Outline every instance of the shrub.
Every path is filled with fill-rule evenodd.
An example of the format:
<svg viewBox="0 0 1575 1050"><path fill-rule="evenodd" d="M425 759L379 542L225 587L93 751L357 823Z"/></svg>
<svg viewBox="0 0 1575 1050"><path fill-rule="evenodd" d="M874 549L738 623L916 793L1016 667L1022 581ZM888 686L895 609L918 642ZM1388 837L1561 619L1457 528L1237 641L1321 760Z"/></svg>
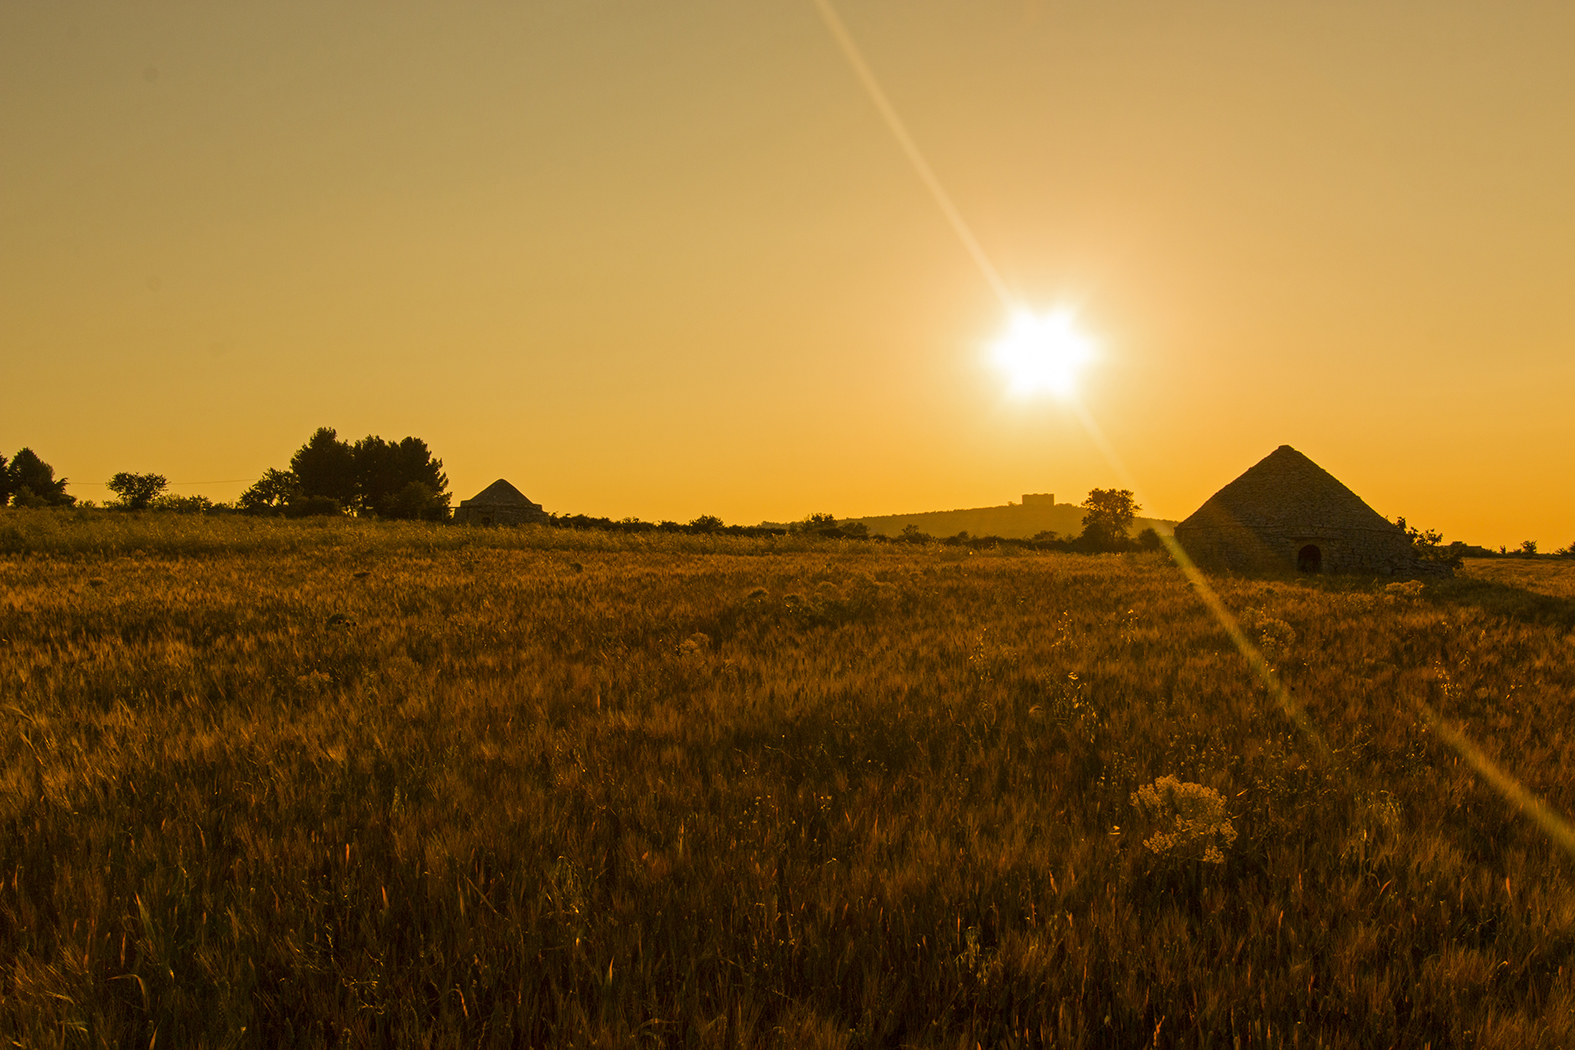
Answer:
<svg viewBox="0 0 1575 1050"><path fill-rule="evenodd" d="M1131 802L1155 831L1143 843L1145 848L1162 859L1182 861L1193 860L1223 864L1224 852L1236 839L1237 833L1225 812L1224 798L1216 791L1201 784L1180 781L1173 775L1167 775L1131 794Z"/></svg>
<svg viewBox="0 0 1575 1050"><path fill-rule="evenodd" d="M182 496L178 495L160 495L151 504L152 509L180 513L206 513L215 509L215 505L209 498L199 495Z"/></svg>
<svg viewBox="0 0 1575 1050"><path fill-rule="evenodd" d="M287 506L301 494L301 484L292 472L268 468L257 482L244 492L236 502L236 508L243 513L252 514L278 515L284 513Z"/></svg>
<svg viewBox="0 0 1575 1050"><path fill-rule="evenodd" d="M14 506L22 507L71 506L76 498L65 493L68 479L54 477L53 468L29 448L23 447L12 457L7 472L6 488L12 494Z"/></svg>
<svg viewBox="0 0 1575 1050"><path fill-rule="evenodd" d="M1396 523L1406 534L1418 558L1424 562L1444 564L1456 569L1460 567L1466 545L1461 541L1454 541L1447 545L1443 545L1443 536L1440 531L1420 529L1409 525L1406 518L1402 516L1396 519Z"/></svg>
<svg viewBox="0 0 1575 1050"><path fill-rule="evenodd" d="M132 510L145 509L161 496L167 486L167 478L163 475L154 473L138 474L127 472L117 472L106 482L106 486L118 496L115 507Z"/></svg>

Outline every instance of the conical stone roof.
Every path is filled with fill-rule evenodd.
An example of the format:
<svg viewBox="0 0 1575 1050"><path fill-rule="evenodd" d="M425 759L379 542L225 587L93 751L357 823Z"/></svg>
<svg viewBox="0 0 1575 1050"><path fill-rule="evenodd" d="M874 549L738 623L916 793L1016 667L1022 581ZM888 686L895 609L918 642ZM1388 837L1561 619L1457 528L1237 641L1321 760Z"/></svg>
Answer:
<svg viewBox="0 0 1575 1050"><path fill-rule="evenodd" d="M1404 531L1377 513L1341 482L1289 445L1281 446L1217 493L1175 528L1176 538L1197 562L1248 572L1305 566L1311 547L1321 571L1345 571L1390 574L1415 570L1416 555Z"/></svg>
<svg viewBox="0 0 1575 1050"><path fill-rule="evenodd" d="M537 506L506 480L499 479L469 500L462 501L465 505L480 506Z"/></svg>

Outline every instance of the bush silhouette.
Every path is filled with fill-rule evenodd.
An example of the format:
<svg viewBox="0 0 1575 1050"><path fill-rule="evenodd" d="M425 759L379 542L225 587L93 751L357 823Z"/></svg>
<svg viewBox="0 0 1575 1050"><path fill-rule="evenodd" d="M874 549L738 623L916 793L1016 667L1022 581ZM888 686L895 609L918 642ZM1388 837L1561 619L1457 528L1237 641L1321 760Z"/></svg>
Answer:
<svg viewBox="0 0 1575 1050"><path fill-rule="evenodd" d="M356 466L354 450L348 443L338 440L335 429L321 426L291 458L290 473L294 475L304 496L330 498L343 507L355 506L357 492Z"/></svg>
<svg viewBox="0 0 1575 1050"><path fill-rule="evenodd" d="M53 468L42 460L29 447L24 447L15 454L7 471L9 491L13 504L20 507L71 506L77 501L65 493L67 478L55 479Z"/></svg>
<svg viewBox="0 0 1575 1050"><path fill-rule="evenodd" d="M299 496L285 506L285 516L295 518L322 516L340 516L344 514L344 510L337 500L326 496Z"/></svg>
<svg viewBox="0 0 1575 1050"><path fill-rule="evenodd" d="M106 482L106 486L118 496L115 506L123 509L136 510L148 508L163 492L167 485L167 479L163 475L151 473L141 474L118 472Z"/></svg>
<svg viewBox="0 0 1575 1050"><path fill-rule="evenodd" d="M1123 489L1096 489L1091 490L1081 505L1086 512L1082 520L1083 531L1079 539L1079 546L1092 551L1113 551L1130 549L1131 545L1128 534L1140 508L1135 502L1132 491Z"/></svg>
<svg viewBox="0 0 1575 1050"><path fill-rule="evenodd" d="M287 470L267 469L259 480L242 494L237 501L236 508L245 514L284 514L290 503L301 495L301 484L293 472Z"/></svg>

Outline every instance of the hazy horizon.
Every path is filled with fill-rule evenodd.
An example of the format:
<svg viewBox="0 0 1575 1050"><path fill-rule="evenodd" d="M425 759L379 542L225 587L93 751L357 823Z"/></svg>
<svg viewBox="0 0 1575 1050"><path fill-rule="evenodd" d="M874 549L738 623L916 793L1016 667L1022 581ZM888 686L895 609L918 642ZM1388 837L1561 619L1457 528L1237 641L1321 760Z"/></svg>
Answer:
<svg viewBox="0 0 1575 1050"><path fill-rule="evenodd" d="M795 520L817 510L852 517L998 505L1036 491L1075 503L1090 489L1124 484L1069 410L1051 400L1014 402L986 357L1007 318L808 2L745 8L712 2L645 7L559 1L522 7L209 6L191 3L12 5L0 12L0 317L0 453L30 445L89 500L115 471L160 472L178 493L231 499L325 424L347 438L420 436L444 460L456 504L502 476L550 511L655 519ZM1575 495L1564 482L1575 439L1567 391L1575 386L1575 9L1562 5L1204 3L1166 11L1132 4L842 2L836 9L1011 293L1036 311L1069 306L1101 350L1078 395L1130 468L1150 515L1178 520L1282 443L1295 446L1382 513L1476 544L1575 542Z"/></svg>

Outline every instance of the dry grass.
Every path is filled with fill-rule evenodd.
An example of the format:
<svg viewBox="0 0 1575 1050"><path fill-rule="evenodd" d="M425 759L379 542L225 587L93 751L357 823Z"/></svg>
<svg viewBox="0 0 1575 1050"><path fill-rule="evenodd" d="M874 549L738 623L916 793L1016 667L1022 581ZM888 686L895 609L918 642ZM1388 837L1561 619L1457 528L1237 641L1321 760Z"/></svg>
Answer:
<svg viewBox="0 0 1575 1050"><path fill-rule="evenodd" d="M1469 577L1565 599L1575 599L1575 558L1566 557L1558 558L1541 557L1537 558L1498 558L1465 559L1463 574Z"/></svg>
<svg viewBox="0 0 1575 1050"><path fill-rule="evenodd" d="M1570 713L1575 671L1568 602L1478 580L1402 594L1365 581L1218 581L1335 750L1327 762L1297 739L1175 571L1155 556L977 553L941 548L387 526L194 521L175 534L153 519L7 513L0 588L0 1034L26 1046L610 1045L1566 1046L1575 1041L1575 908L1570 864L1429 736L1414 704L1425 699L1564 813L1575 811ZM1235 835L1219 863L1156 858L1132 795L1167 774L1218 792Z"/></svg>

